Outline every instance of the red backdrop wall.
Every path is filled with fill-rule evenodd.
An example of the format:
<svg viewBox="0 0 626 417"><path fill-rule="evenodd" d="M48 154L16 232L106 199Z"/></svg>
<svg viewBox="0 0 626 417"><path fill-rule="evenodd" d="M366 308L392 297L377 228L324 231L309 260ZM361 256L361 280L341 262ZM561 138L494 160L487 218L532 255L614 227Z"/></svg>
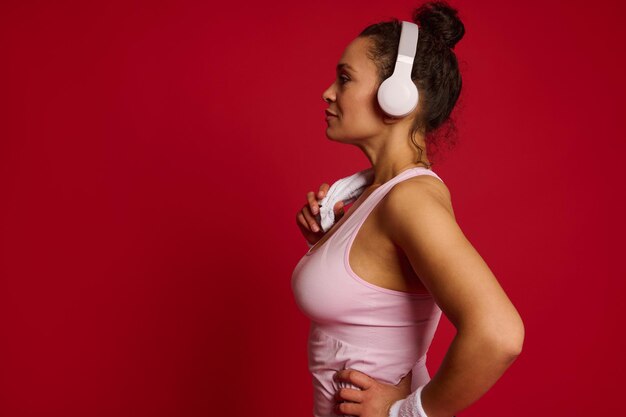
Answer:
<svg viewBox="0 0 626 417"><path fill-rule="evenodd" d="M394 17L407 20L418 1L359 1L298 3L167 1L51 2L18 0L0 3L0 385L0 416L308 416L312 407L311 384L306 365L307 319L299 312L290 292L291 271L307 248L294 222L309 190L367 167L367 159L356 149L327 140L321 93L333 81L334 68L345 46L367 25ZM616 415L623 388L625 338L622 329L624 282L624 124L625 105L623 3L568 1L493 2L452 0L468 30L456 49L465 81L457 110L458 146L440 157L434 168L450 188L459 225L492 269L525 321L526 337L522 355L488 393L459 416L561 416ZM429 370L433 376L455 332L444 316L429 355Z"/></svg>

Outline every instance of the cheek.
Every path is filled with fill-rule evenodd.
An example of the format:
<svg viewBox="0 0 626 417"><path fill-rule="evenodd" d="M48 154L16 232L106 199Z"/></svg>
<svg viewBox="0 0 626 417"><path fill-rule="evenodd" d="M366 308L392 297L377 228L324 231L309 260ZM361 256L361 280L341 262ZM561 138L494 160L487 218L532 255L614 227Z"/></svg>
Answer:
<svg viewBox="0 0 626 417"><path fill-rule="evenodd" d="M356 95L347 99L343 107L345 112L349 114L350 117L367 118L376 116L375 105L376 103L372 100L376 100L376 96L366 95L362 94L360 95Z"/></svg>
<svg viewBox="0 0 626 417"><path fill-rule="evenodd" d="M351 111L349 117L353 120L358 120L360 124L365 125L374 125L378 123L379 119L376 109L373 102L371 98L365 98L355 103L355 105L351 107Z"/></svg>

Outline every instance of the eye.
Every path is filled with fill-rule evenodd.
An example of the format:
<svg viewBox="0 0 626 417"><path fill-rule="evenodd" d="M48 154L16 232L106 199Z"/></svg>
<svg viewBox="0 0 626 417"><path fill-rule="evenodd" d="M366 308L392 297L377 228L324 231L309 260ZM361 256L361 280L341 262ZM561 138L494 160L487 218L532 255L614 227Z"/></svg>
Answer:
<svg viewBox="0 0 626 417"><path fill-rule="evenodd" d="M343 85L344 84L349 81L349 78L344 75L343 75L339 77L340 83L341 84Z"/></svg>

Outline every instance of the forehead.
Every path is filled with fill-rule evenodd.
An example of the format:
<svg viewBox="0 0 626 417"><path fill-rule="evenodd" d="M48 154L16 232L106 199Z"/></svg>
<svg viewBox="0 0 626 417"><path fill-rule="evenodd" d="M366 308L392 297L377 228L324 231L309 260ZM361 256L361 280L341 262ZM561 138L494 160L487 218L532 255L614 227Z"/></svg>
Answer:
<svg viewBox="0 0 626 417"><path fill-rule="evenodd" d="M367 57L367 49L370 43L370 39L363 37L357 37L345 48L337 65L347 64L351 67L358 73L376 72L376 68L374 62Z"/></svg>

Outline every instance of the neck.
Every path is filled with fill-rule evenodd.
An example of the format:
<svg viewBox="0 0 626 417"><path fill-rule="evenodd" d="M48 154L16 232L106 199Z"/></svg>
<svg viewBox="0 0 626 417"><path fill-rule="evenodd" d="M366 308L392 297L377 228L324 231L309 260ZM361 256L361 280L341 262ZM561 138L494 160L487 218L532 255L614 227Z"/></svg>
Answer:
<svg viewBox="0 0 626 417"><path fill-rule="evenodd" d="M428 162L424 163L420 162L412 162L405 164L395 164L388 166L373 165L374 173L374 179L371 186L379 186L395 177L401 173L409 169L418 167L422 167L430 169L430 165Z"/></svg>
<svg viewBox="0 0 626 417"><path fill-rule="evenodd" d="M377 149L373 147L364 147L363 149L371 164L374 171L374 178L372 186L378 186L388 181L407 169L415 167L423 167L431 170L431 163L426 154L425 144L421 141L417 141L418 146L423 150L417 149L414 144L398 141L389 141L377 141L385 145Z"/></svg>

